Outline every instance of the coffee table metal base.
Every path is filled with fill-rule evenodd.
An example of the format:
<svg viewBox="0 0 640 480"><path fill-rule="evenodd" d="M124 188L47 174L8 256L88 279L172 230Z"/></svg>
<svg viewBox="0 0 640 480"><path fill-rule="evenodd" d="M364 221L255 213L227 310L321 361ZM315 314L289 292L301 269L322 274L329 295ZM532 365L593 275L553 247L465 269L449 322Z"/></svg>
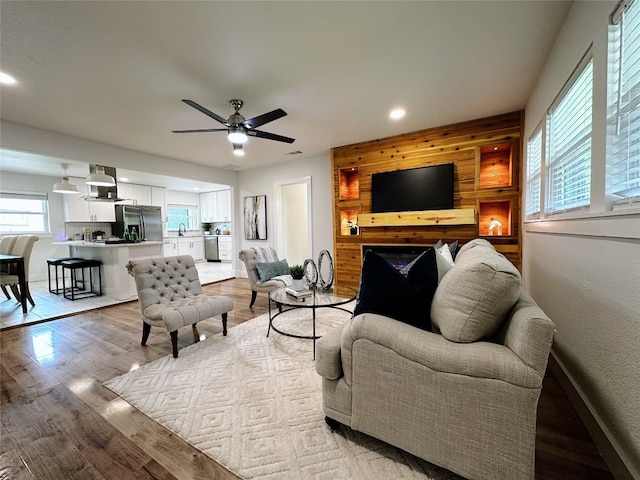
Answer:
<svg viewBox="0 0 640 480"><path fill-rule="evenodd" d="M354 298L342 298L334 304L317 304L312 298L309 303L301 302L289 302L285 305L273 299L269 293L269 325L267 333L267 338L272 329L279 334L290 337L302 339L309 339L313 340L313 358L315 361L316 340L322 336L316 335L316 310L322 308L330 308L343 311L348 313L352 313L352 311L340 305L350 302ZM311 335L303 335L287 332L277 328L274 324L274 320L278 317L291 311L301 309L311 309L312 330ZM272 310L272 302L276 303L278 307L277 311Z"/></svg>

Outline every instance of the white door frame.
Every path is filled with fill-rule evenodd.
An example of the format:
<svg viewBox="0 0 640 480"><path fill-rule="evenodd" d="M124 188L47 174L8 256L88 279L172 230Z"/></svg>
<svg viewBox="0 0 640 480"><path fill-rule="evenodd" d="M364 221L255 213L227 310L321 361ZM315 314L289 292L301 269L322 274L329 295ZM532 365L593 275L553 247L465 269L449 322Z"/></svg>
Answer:
<svg viewBox="0 0 640 480"><path fill-rule="evenodd" d="M281 256L285 249L284 227L282 190L282 186L294 184L306 184L307 194L308 240L308 253L307 258L313 258L312 215L312 199L311 176L304 176L295 178L279 180L274 181L274 195L275 203L274 207L275 225L276 226L274 235L276 250Z"/></svg>

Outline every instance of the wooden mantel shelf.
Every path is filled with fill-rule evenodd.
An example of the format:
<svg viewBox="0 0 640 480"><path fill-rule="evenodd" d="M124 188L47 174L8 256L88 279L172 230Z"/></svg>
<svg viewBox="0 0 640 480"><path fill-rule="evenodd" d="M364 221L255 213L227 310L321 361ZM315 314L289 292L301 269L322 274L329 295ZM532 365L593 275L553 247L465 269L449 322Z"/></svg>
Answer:
<svg viewBox="0 0 640 480"><path fill-rule="evenodd" d="M412 226L435 225L462 225L475 224L475 208L466 208L462 209L436 210L399 212L358 214L358 226L361 228L387 226Z"/></svg>

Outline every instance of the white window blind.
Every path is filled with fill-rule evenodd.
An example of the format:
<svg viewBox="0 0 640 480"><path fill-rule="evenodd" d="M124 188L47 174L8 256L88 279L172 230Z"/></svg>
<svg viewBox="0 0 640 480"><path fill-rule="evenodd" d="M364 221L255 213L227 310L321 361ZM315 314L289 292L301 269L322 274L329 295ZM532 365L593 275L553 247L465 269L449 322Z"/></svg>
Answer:
<svg viewBox="0 0 640 480"><path fill-rule="evenodd" d="M527 145L527 159L526 182L525 213L527 219L536 219L540 217L541 205L541 178L542 156L542 129L540 128L530 138Z"/></svg>
<svg viewBox="0 0 640 480"><path fill-rule="evenodd" d="M609 76L606 193L613 204L630 203L634 198L640 202L640 29L640 1L627 1L621 3L612 17L609 38Z"/></svg>
<svg viewBox="0 0 640 480"><path fill-rule="evenodd" d="M593 80L593 60L589 59L586 63L568 83L568 87L554 104L547 115L547 173L545 213L551 215L590 206L592 114Z"/></svg>

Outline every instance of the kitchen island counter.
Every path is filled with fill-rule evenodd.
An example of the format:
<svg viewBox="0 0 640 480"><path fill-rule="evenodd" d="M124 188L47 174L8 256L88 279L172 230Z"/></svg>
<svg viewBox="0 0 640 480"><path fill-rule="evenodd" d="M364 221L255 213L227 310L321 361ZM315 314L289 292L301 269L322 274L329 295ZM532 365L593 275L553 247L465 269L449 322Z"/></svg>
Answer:
<svg viewBox="0 0 640 480"><path fill-rule="evenodd" d="M139 242L119 243L110 243L108 244L103 241L101 242L86 242L82 240L74 240L70 241L52 242L52 244L57 245L66 245L70 247L76 247L105 248L109 248L116 247L114 248L127 247L149 246L156 245L161 245L164 243L161 241L143 241Z"/></svg>
<svg viewBox="0 0 640 480"><path fill-rule="evenodd" d="M126 266L130 259L163 257L163 241L146 241L135 243L122 243L112 244L78 241L65 241L63 242L51 242L55 244L68 246L70 256L101 261L103 265L102 280L102 288L104 295L119 300L137 300L137 292L134 279L128 274Z"/></svg>

